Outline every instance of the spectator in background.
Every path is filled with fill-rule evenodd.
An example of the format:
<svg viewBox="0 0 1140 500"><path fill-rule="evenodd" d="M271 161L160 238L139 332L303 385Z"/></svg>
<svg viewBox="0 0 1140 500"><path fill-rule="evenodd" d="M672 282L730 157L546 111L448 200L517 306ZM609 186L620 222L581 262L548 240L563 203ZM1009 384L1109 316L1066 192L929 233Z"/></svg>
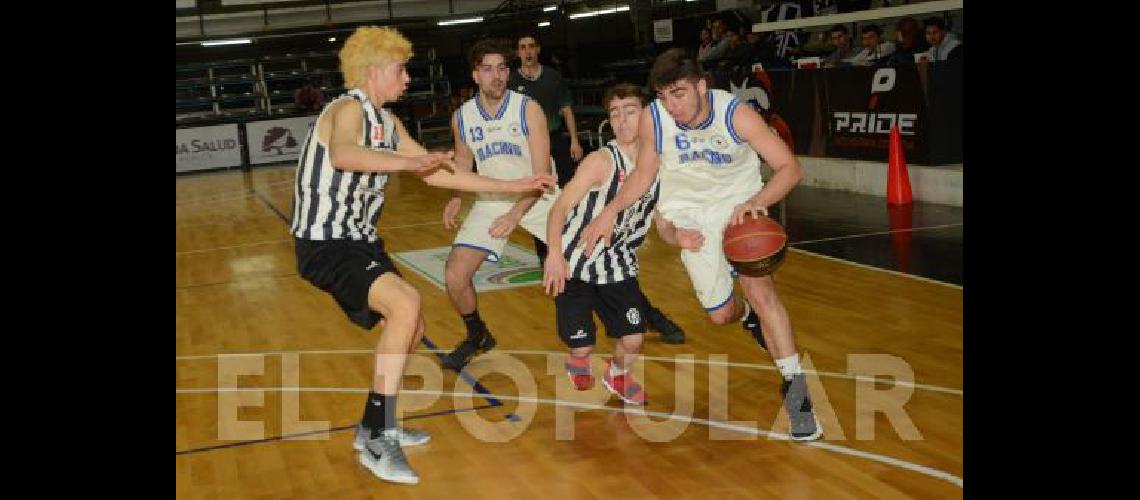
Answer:
<svg viewBox="0 0 1140 500"><path fill-rule="evenodd" d="M857 53L856 49L851 45L847 27L841 24L837 24L830 29L829 34L831 42L836 48L829 55L823 58L822 63L823 67L834 67L851 66L850 59L854 57Z"/></svg>
<svg viewBox="0 0 1140 500"><path fill-rule="evenodd" d="M305 113L315 112L320 110L324 101L324 94L314 86L314 81L306 80L300 88L295 91L294 96L294 102L298 110Z"/></svg>
<svg viewBox="0 0 1140 500"><path fill-rule="evenodd" d="M699 61L704 61L706 57L706 53L713 47L711 30L707 28L702 28L700 32L700 43L697 52Z"/></svg>
<svg viewBox="0 0 1140 500"><path fill-rule="evenodd" d="M882 41L882 31L878 26L872 24L862 28L861 35L863 50L851 59L851 64L859 66L868 66L885 62L885 58L891 55L896 49L894 44L888 41Z"/></svg>
<svg viewBox="0 0 1140 500"><path fill-rule="evenodd" d="M904 17L896 23L896 35L897 44L896 51L889 56L887 63L892 65L905 64L914 64L914 55L929 51L930 46L924 38L918 21L912 17Z"/></svg>
<svg viewBox="0 0 1140 500"><path fill-rule="evenodd" d="M941 17L929 17L924 22L926 39L931 46L928 52L931 61L943 61L958 58L962 56L961 42L957 40L956 35L947 32L945 22Z"/></svg>
<svg viewBox="0 0 1140 500"><path fill-rule="evenodd" d="M724 19L715 18L712 24L712 35L713 39L712 46L705 54L705 59L698 59L703 66L706 63L719 60L723 58L727 52L729 47L729 41L726 35L727 29Z"/></svg>

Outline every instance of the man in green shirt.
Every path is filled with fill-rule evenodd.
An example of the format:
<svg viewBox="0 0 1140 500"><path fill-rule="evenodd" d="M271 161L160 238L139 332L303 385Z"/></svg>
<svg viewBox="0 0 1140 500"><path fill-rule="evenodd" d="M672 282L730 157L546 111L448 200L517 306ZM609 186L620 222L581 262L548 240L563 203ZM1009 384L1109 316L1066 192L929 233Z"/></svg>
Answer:
<svg viewBox="0 0 1140 500"><path fill-rule="evenodd" d="M561 74L555 69L539 64L538 59L541 47L535 35L527 33L518 38L517 47L521 65L518 70L511 73L508 80L508 88L512 90L529 96L540 104L547 118L550 141L551 156L554 160L560 187L564 186L573 176L576 164L583 156L583 150L578 140L576 120L571 107L573 103L572 96Z"/></svg>

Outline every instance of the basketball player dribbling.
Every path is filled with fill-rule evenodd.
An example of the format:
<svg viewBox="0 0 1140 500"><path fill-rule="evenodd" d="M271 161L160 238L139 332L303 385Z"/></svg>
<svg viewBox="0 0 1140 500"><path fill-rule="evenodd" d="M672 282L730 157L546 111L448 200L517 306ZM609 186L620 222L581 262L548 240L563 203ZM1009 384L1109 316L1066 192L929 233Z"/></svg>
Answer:
<svg viewBox="0 0 1140 500"><path fill-rule="evenodd" d="M728 324L756 313L763 328L755 340L772 355L783 379L781 392L790 423L790 437L795 440L817 440L823 431L814 414L804 374L802 370L788 313L780 300L771 275L760 277L738 276L747 300L740 300L733 291L733 270L723 253L722 242L725 226L742 222L747 214L767 214L767 208L783 199L803 177L802 167L787 146L772 132L757 113L726 91L708 88L707 78L692 55L682 49L670 49L657 58L650 72L650 83L658 98L641 112L638 135L641 142L636 167L614 198L585 228L579 242L588 256L600 240L612 243L617 216L639 200L660 176L658 231L663 239L682 248L682 260L699 300L715 324ZM775 171L768 183L762 181L760 171L761 156Z"/></svg>

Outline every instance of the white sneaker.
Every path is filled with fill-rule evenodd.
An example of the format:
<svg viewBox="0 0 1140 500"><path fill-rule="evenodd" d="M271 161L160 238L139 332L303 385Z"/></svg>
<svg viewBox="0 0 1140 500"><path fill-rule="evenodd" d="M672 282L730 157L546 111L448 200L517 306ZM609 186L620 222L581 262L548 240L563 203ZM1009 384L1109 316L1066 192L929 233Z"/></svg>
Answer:
<svg viewBox="0 0 1140 500"><path fill-rule="evenodd" d="M419 477L411 468L400 446L397 434L392 428L381 433L377 438L366 441L364 448L358 455L358 461L380 479L387 481L404 484L419 484Z"/></svg>
<svg viewBox="0 0 1140 500"><path fill-rule="evenodd" d="M430 435L424 431L415 429L400 428L398 427L394 429L397 433L399 442L402 447L422 445L428 443L431 439ZM360 451L364 450L366 441L370 438L370 431L360 423L356 428L353 446L355 450Z"/></svg>

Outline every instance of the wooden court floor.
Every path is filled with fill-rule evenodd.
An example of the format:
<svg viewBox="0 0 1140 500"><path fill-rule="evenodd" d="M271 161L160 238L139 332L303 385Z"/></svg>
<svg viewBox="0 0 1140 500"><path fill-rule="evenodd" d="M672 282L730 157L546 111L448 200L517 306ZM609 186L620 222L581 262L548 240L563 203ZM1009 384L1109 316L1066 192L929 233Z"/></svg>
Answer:
<svg viewBox="0 0 1140 500"><path fill-rule="evenodd" d="M480 313L500 343L496 350L473 361L462 376L440 368L433 346L448 350L462 337L462 326L443 291L407 268L400 271L422 293L428 340L411 362L400 403L405 425L428 430L434 440L406 452L422 483L409 487L382 482L358 465L350 442L371 374L372 352L380 330L365 332L348 321L332 299L297 276L289 227L293 165L180 176L176 179L176 490L177 498L613 498L957 498L963 494L962 289L792 250L777 275L777 285L791 316L825 438L807 445L780 439L788 424L780 409L779 376L772 361L738 325L713 326L697 302L675 250L652 233L641 251L641 283L651 301L687 331L686 344L667 345L651 332L637 370L651 403L642 409L626 408L600 386L582 393L572 390L561 366L564 349L555 332L553 302L536 285L479 294ZM390 253L449 245L454 234L444 229L439 217L448 193L403 175L391 177L379 229ZM596 374L613 345L602 338L595 357ZM511 240L532 250L530 236L517 229Z"/></svg>

